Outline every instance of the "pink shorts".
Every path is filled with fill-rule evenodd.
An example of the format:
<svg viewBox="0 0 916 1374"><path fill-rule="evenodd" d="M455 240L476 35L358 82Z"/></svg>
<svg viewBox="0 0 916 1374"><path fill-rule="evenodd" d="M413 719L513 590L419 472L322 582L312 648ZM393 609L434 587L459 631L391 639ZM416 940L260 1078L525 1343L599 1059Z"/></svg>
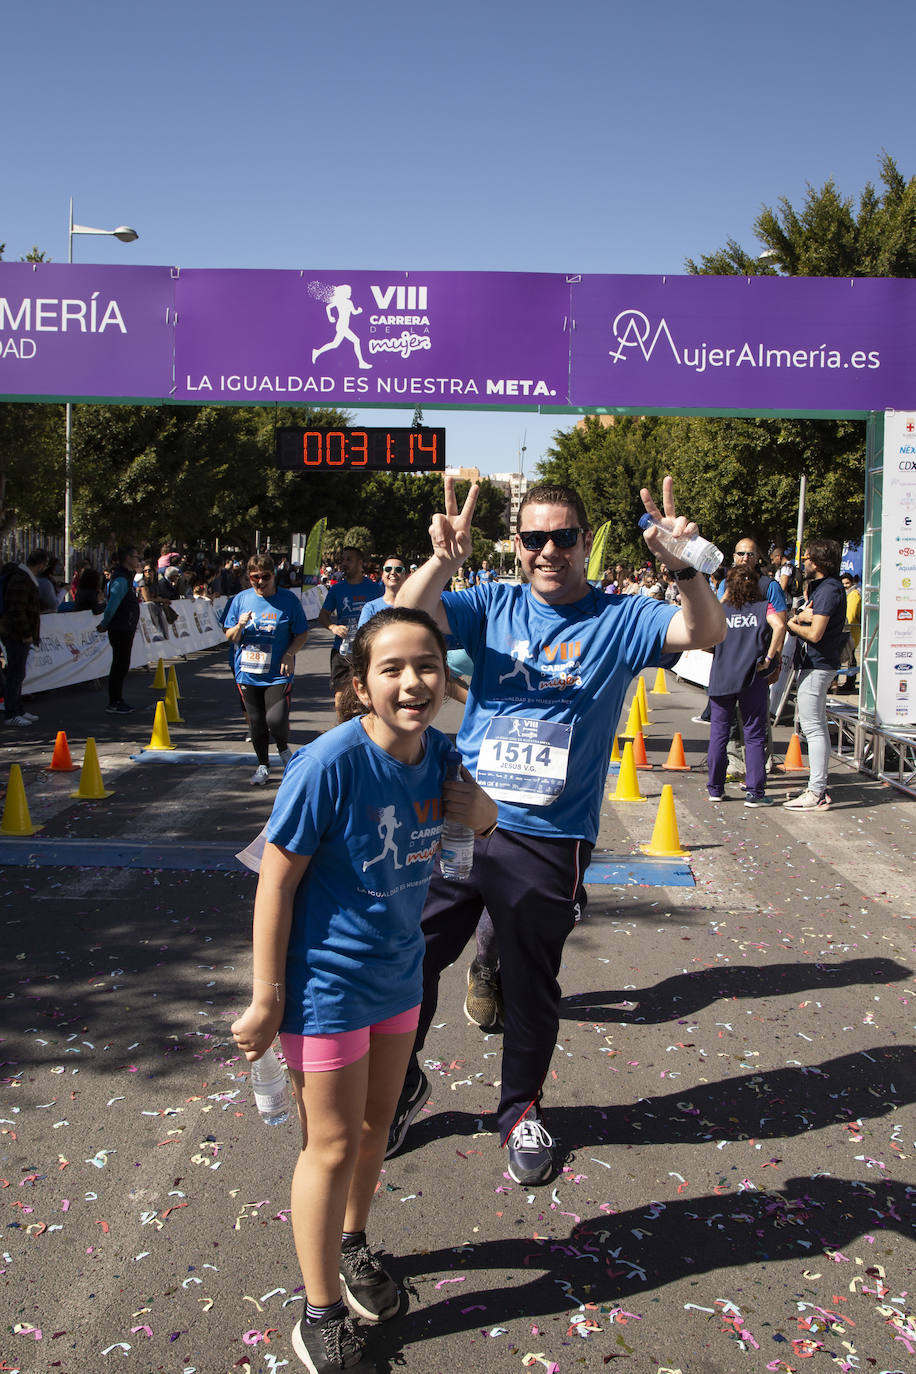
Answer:
<svg viewBox="0 0 916 1374"><path fill-rule="evenodd" d="M371 1036L377 1034L400 1034L416 1031L419 1021L420 1005L371 1026L327 1036L304 1036L280 1032L280 1042L288 1068L304 1072L324 1072L343 1068L361 1059L369 1050Z"/></svg>

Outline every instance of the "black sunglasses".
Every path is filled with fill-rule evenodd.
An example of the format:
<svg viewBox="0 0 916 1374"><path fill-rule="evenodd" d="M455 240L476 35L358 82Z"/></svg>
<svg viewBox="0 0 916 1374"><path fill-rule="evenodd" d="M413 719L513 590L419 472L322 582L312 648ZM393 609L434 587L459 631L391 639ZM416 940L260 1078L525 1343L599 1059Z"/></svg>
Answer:
<svg viewBox="0 0 916 1374"><path fill-rule="evenodd" d="M406 571L405 567L402 565L385 565L382 571L387 574L400 574Z"/></svg>
<svg viewBox="0 0 916 1374"><path fill-rule="evenodd" d="M567 527L548 531L535 530L519 532L519 538L524 548L528 551L539 552L543 550L551 540L557 549L568 549L575 546L582 531L581 527Z"/></svg>

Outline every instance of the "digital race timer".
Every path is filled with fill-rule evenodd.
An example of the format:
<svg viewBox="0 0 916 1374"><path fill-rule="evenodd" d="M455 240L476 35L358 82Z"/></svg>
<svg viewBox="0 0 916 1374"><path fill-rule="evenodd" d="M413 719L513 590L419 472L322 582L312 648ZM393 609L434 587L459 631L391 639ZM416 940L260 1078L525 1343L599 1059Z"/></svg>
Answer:
<svg viewBox="0 0 916 1374"><path fill-rule="evenodd" d="M377 427L337 430L282 427L276 431L276 452L278 468L285 470L424 471L445 470L445 428L391 428Z"/></svg>

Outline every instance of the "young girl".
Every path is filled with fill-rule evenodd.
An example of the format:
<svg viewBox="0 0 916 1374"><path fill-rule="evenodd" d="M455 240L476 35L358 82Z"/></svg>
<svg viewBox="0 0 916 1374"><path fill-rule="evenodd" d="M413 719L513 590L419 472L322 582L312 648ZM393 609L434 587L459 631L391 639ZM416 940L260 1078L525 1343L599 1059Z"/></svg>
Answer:
<svg viewBox="0 0 916 1374"><path fill-rule="evenodd" d="M292 1221L308 1306L292 1337L295 1352L312 1374L368 1374L375 1370L343 1305L342 1289L352 1308L367 1321L385 1320L400 1310L400 1291L366 1246L365 1225L418 1023L424 946L419 920L438 845L444 801L449 816L483 833L496 826L496 806L472 780L443 783L449 740L430 726L444 699L447 677L445 641L424 612L394 608L377 614L357 633L352 645L353 688L361 713L297 752L287 769L269 823L255 903L252 1001L231 1030L248 1061L261 1056L279 1029L298 1105L303 1142L292 1185Z"/></svg>

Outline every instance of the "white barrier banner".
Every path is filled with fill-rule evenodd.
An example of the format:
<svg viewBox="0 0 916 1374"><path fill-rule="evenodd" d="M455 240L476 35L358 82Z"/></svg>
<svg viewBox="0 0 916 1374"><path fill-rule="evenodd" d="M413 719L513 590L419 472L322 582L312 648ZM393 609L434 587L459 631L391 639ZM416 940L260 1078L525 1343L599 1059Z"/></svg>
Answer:
<svg viewBox="0 0 916 1374"><path fill-rule="evenodd" d="M28 656L24 692L36 693L107 677L112 659L107 634L98 632L99 617L88 611L42 615L41 620L41 643ZM161 605L148 603L141 604L139 622L132 646L130 669L154 667L160 658L170 661L192 653L227 643L218 617L228 601L225 597L215 601L178 599L169 605L178 618L171 624ZM299 589L297 593L310 620L316 619L326 593L325 588L317 586Z"/></svg>

